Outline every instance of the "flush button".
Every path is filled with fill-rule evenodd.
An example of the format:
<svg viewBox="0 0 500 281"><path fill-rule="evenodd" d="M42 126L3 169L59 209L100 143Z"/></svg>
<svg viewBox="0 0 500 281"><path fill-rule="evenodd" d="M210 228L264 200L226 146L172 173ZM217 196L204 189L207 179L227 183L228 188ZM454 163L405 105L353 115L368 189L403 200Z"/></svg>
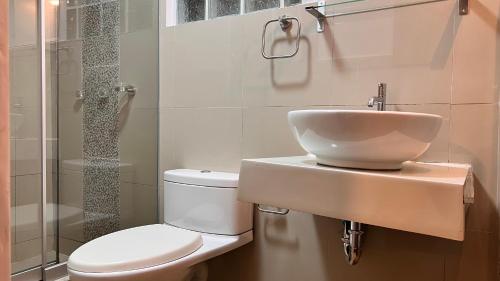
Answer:
<svg viewBox="0 0 500 281"><path fill-rule="evenodd" d="M207 170L202 170L199 172L204 173L210 173L213 171Z"/></svg>

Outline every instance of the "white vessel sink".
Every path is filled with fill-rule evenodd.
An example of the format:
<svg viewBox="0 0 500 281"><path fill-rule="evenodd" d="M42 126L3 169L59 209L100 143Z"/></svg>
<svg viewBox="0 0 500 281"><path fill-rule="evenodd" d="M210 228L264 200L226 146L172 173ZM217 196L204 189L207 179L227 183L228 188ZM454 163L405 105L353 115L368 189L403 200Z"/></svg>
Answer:
<svg viewBox="0 0 500 281"><path fill-rule="evenodd" d="M318 164L350 168L385 170L401 169L403 162L415 159L424 153L429 147L431 142L436 136L442 121L441 116L429 114L404 112L386 111L351 110L301 110L288 112L288 118L289 124L297 140L305 150L316 157Z"/></svg>

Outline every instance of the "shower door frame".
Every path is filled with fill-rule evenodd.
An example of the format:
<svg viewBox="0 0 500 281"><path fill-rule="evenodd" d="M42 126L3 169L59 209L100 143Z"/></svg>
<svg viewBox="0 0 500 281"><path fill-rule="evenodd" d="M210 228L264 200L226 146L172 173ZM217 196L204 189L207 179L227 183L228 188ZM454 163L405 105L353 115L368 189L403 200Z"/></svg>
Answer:
<svg viewBox="0 0 500 281"><path fill-rule="evenodd" d="M53 281L67 276L67 263L58 263L58 251L56 251L56 262L48 262L47 219L47 129L47 101L46 80L47 76L46 71L46 12L45 10L46 0L36 0L37 6L37 44L39 48L40 79L41 115L40 121L41 133L41 214L40 220L42 225L41 230L42 237L41 254L41 265L12 275L10 281ZM59 211L56 211L56 221L58 222Z"/></svg>
<svg viewBox="0 0 500 281"><path fill-rule="evenodd" d="M12 275L11 278L12 281L36 281L43 280L52 281L60 279L68 275L66 262L63 263L55 264L48 267L44 268L40 266Z"/></svg>

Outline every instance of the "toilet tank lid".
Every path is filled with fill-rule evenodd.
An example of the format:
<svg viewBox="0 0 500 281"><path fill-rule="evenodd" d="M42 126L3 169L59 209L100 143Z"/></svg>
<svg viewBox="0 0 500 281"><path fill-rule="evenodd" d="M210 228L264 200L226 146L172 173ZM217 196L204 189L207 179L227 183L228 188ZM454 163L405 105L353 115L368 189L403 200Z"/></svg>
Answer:
<svg viewBox="0 0 500 281"><path fill-rule="evenodd" d="M239 174L235 173L218 172L214 171L206 170L180 169L164 171L164 180L170 182L193 185L216 187L234 188L238 186L238 182Z"/></svg>

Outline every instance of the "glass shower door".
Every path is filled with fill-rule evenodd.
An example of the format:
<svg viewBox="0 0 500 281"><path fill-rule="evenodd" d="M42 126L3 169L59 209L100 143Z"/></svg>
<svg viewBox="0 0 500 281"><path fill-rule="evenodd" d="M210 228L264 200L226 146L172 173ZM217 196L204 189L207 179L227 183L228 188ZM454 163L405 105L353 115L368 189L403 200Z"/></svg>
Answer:
<svg viewBox="0 0 500 281"><path fill-rule="evenodd" d="M11 174L11 226L12 248L11 257L13 274L31 271L33 276L41 276L41 266L55 260L56 253L54 235L55 224L54 216L46 215L48 228L42 228L42 199L43 181L47 182L46 195L49 202L53 202L50 173L44 174L42 166L43 156L42 147L45 143L42 128L52 128L49 117L42 127L44 99L49 99L47 93L51 92L52 83L50 77L45 77L43 71L49 74L54 61L55 55L50 45L55 41L55 24L57 5L48 1L45 4L45 20L42 25L40 6L41 1L35 0L9 0L9 18L10 98L10 116ZM41 56L44 49L45 68L43 70ZM42 91L42 78L46 78L45 83L45 91ZM47 144L53 143L55 139L47 137ZM45 37L40 32L44 26ZM55 159L48 154L47 159ZM42 245L46 245L45 254ZM53 151L48 148L49 154ZM53 172L49 167L48 171Z"/></svg>
<svg viewBox="0 0 500 281"><path fill-rule="evenodd" d="M86 1L69 0L61 2L59 18L58 63L58 132L59 186L58 190L59 206L59 262L65 261L74 250L85 242L121 229L157 222L157 159L158 75L158 0L132 0Z"/></svg>
<svg viewBox="0 0 500 281"><path fill-rule="evenodd" d="M157 222L158 58L158 0L117 0L95 1L69 0L10 0L10 38L11 128L12 236L12 262L13 280L52 280L65 270L65 260L80 245L99 236L125 228Z"/></svg>

